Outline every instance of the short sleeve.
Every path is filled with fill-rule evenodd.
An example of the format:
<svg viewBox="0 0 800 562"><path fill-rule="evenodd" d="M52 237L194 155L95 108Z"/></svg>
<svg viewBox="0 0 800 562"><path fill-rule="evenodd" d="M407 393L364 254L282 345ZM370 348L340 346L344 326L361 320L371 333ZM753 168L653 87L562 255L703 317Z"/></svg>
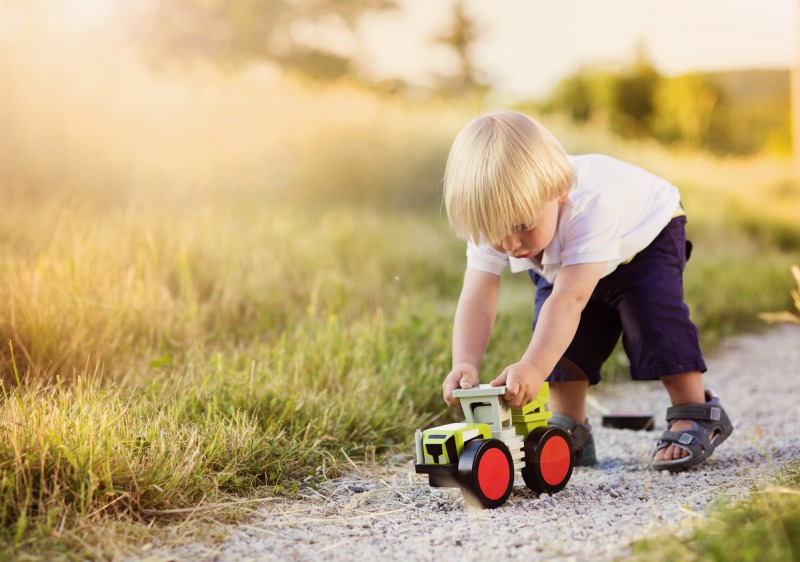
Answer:
<svg viewBox="0 0 800 562"><path fill-rule="evenodd" d="M467 268L479 270L501 276L509 264L509 259L505 254L501 253L486 245L477 245L469 241L466 254L467 258Z"/></svg>

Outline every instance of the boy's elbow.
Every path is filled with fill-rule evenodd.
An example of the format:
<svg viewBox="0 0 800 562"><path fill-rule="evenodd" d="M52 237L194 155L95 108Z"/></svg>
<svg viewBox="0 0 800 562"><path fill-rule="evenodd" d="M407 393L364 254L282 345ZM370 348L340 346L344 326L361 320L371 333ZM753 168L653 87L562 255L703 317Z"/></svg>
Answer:
<svg viewBox="0 0 800 562"><path fill-rule="evenodd" d="M570 293L556 296L557 295L553 295L547 300L552 300L559 305L557 305L560 310L560 314L567 315L573 317L579 317L588 303L588 302L592 294L574 293Z"/></svg>
<svg viewBox="0 0 800 562"><path fill-rule="evenodd" d="M601 277L605 267L605 263L594 263L583 265L569 266L564 268L555 283L552 297L558 295L559 300L568 304L571 310L581 313L588 303Z"/></svg>
<svg viewBox="0 0 800 562"><path fill-rule="evenodd" d="M579 320L582 313L584 309L588 303L588 298L578 297L577 296L567 300L567 304L566 313L570 316Z"/></svg>
<svg viewBox="0 0 800 562"><path fill-rule="evenodd" d="M581 293L572 296L573 305L577 308L581 313L588 303L591 297L591 293L587 294Z"/></svg>

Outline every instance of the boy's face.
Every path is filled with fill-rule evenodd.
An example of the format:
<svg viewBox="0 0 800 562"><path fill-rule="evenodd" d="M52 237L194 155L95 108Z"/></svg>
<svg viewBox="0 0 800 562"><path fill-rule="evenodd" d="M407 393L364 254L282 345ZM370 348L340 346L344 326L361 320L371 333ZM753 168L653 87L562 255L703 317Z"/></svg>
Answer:
<svg viewBox="0 0 800 562"><path fill-rule="evenodd" d="M559 207L564 198L560 198L547 202L543 207L538 222L534 224L524 222L518 225L515 231L508 235L498 244L493 245L494 249L516 258L541 258L544 249L553 239L558 221Z"/></svg>

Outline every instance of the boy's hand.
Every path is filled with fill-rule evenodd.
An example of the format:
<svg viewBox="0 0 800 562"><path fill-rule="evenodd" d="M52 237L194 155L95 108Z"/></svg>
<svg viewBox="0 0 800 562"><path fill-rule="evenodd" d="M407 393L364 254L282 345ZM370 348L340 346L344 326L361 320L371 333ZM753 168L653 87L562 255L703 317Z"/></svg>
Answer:
<svg viewBox="0 0 800 562"><path fill-rule="evenodd" d="M524 361L520 361L505 368L503 372L496 378L489 383L493 386L498 386L505 385L506 387L504 398L509 407L516 409L520 408L534 400L538 394L541 384L537 376L535 367L531 364Z"/></svg>
<svg viewBox="0 0 800 562"><path fill-rule="evenodd" d="M454 366L443 382L442 387L444 399L448 406L457 410L461 409L461 404L459 399L453 397L453 391L460 388L465 389L473 388L479 384L479 380L477 368L470 364L466 363L461 363Z"/></svg>

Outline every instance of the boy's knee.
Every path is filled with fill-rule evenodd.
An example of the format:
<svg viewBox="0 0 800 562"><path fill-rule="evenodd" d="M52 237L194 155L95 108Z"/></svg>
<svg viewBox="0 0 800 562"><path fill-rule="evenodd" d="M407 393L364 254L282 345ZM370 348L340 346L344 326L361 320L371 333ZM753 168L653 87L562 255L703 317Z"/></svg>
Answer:
<svg viewBox="0 0 800 562"><path fill-rule="evenodd" d="M589 383L589 378L581 368L577 364L570 360L563 357L558 364L561 371L560 381L553 384L576 382L577 383Z"/></svg>

